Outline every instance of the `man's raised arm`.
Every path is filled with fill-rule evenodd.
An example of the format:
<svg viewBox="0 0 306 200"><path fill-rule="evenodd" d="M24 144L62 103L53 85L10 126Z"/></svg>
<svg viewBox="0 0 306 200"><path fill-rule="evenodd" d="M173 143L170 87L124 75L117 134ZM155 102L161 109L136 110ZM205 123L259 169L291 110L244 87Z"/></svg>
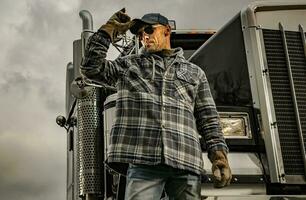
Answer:
<svg viewBox="0 0 306 200"><path fill-rule="evenodd" d="M125 12L124 8L114 14L107 22L107 23L101 26L98 31L93 34L89 39L85 51L85 56L81 63L81 73L90 79L105 83L109 85L113 85L121 74L122 74L125 68L125 64L123 59L119 58L113 61L106 59L106 54L108 49L111 42L114 43L118 41L118 35L125 33L129 29L132 24L129 16Z"/></svg>

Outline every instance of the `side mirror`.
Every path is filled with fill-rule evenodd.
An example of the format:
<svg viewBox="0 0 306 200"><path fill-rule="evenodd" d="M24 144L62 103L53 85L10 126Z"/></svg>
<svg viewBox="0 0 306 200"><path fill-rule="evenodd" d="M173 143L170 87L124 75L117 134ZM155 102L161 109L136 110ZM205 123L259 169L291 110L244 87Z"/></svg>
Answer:
<svg viewBox="0 0 306 200"><path fill-rule="evenodd" d="M64 127L66 123L66 118L65 117L60 115L61 116L57 116L56 121L56 122L60 127Z"/></svg>

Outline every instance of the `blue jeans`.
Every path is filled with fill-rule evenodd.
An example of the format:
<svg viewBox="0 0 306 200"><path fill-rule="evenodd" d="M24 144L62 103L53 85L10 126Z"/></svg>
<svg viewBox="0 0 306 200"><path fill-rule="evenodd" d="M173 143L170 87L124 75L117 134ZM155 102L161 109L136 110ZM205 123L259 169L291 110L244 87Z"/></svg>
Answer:
<svg viewBox="0 0 306 200"><path fill-rule="evenodd" d="M166 195L169 200L200 200L200 189L201 183L200 176L187 171L182 170L173 168L169 166L163 165L150 166L148 165L140 165L130 164L127 173L125 200L160 200L164 190Z"/></svg>

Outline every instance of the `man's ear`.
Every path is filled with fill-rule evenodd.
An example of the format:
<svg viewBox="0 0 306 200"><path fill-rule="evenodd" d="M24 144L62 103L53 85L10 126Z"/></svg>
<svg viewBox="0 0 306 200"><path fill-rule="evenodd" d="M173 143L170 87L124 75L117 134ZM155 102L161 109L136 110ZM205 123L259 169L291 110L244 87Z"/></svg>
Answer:
<svg viewBox="0 0 306 200"><path fill-rule="evenodd" d="M165 33L164 31L165 36L169 36L171 33L171 28L168 24L165 29Z"/></svg>

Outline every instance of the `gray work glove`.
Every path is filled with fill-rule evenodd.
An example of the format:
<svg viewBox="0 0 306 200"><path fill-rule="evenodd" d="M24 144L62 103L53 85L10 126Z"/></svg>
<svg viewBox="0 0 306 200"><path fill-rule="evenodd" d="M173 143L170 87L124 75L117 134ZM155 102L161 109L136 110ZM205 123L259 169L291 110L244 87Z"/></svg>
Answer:
<svg viewBox="0 0 306 200"><path fill-rule="evenodd" d="M228 163L226 152L222 151L219 150L219 151L214 152L211 158L212 166L212 170L214 185L214 187L219 188L225 187L225 186L229 185L232 177L231 170Z"/></svg>
<svg viewBox="0 0 306 200"><path fill-rule="evenodd" d="M102 30L106 32L110 37L112 42L115 43L119 41L120 39L117 37L122 34L123 34L131 27L133 22L131 21L130 17L126 14L125 13L125 8L124 8L112 15L110 19L108 20L106 24L102 25L99 30Z"/></svg>

